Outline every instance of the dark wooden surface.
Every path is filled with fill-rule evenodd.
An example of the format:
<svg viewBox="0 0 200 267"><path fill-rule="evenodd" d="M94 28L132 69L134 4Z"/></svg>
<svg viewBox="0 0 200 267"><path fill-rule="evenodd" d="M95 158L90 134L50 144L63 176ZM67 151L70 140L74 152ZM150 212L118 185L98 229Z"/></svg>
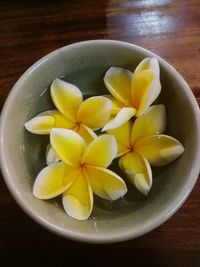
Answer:
<svg viewBox="0 0 200 267"><path fill-rule="evenodd" d="M174 66L184 77L189 84L199 104L200 102L200 0L139 0L135 1L121 0L67 1L57 0L52 1L32 0L20 1L6 0L0 2L0 101L1 109L8 94L15 82L25 70L37 60L46 54L62 46L78 41L92 39L117 39L140 45L160 55ZM140 238L123 243L108 245L98 245L84 244L63 239L50 233L33 222L15 203L1 178L0 183L0 266L62 266L86 264L90 266L161 266L180 267L184 266L193 267L200 266L200 179L196 184L190 196L178 212L164 224L152 232Z"/></svg>

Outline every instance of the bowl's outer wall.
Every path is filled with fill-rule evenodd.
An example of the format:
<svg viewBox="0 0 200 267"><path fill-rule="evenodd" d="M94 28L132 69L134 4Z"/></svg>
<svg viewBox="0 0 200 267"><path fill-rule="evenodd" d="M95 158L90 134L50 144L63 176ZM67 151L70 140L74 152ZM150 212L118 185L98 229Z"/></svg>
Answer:
<svg viewBox="0 0 200 267"><path fill-rule="evenodd" d="M116 41L104 41L99 40L79 43L62 48L48 55L36 63L18 80L8 98L2 112L1 121L1 165L5 180L11 192L22 208L38 222L59 234L75 239L94 242L113 242L127 239L141 235L155 228L171 216L187 197L195 182L199 172L199 137L200 133L199 118L199 111L195 100L188 86L178 73L160 57L162 92L157 102L165 104L167 108L168 122L167 132L183 143L185 151L181 158L164 168L154 168L154 180L152 190L147 197L141 196L134 191L130 191L128 195L122 200L110 203L96 199L96 205L90 219L86 221L78 221L71 218L64 213L58 198L51 201L42 201L33 197L32 192L33 183L37 174L44 166L45 152L45 147L48 142L48 136L39 136L28 133L24 128L24 123L38 113L53 107L49 94L49 86L55 78L60 77L78 86L85 95L108 94L103 83L103 77L107 69L111 66L118 66L128 68L133 71L135 67L143 58L155 56L151 52L130 44Z"/></svg>

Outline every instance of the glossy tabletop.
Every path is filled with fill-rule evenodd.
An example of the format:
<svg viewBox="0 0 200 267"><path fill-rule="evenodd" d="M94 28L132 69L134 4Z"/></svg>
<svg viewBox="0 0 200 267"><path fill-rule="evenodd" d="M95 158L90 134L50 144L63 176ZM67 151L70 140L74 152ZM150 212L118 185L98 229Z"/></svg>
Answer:
<svg viewBox="0 0 200 267"><path fill-rule="evenodd" d="M132 0L72 0L42 1L34 0L24 1L20 0L16 1L6 0L8 1L0 1L0 104L2 109L5 100L15 82L27 68L40 58L52 51L65 45L79 41L93 39L113 39L125 41L142 46L158 54L174 66L182 75L190 86L199 104L200 102L200 0ZM198 180L192 192L187 200L177 213L164 224L150 233L142 237L118 244L102 245L84 244L64 239L54 235L31 220L17 205L8 191L2 177L0 177L0 266L65 266L69 264L91 266L153 266L200 267L200 180Z"/></svg>

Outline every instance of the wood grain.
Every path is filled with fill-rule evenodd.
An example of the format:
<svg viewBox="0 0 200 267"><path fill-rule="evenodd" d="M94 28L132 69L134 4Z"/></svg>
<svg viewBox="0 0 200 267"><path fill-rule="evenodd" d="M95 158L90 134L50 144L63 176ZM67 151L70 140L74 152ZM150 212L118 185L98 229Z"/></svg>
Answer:
<svg viewBox="0 0 200 267"><path fill-rule="evenodd" d="M127 0L108 0L42 1L34 0L24 1L20 0L16 1L6 0L8 1L0 1L0 105L2 109L5 100L15 82L24 71L37 60L46 54L64 45L78 41L92 39L117 39L140 45L160 55L175 67L184 77L189 84L199 104L200 102L200 0L139 0L135 1ZM23 213L12 198L1 177L0 182L0 266L63 266L71 263L79 266L82 262L90 266L121 266L125 265L132 266L172 266L180 267L184 266L193 267L200 266L200 182L197 182L191 194L183 206L171 219L154 231L140 238L123 243L108 245L96 245L84 244L63 239L52 234L39 226Z"/></svg>

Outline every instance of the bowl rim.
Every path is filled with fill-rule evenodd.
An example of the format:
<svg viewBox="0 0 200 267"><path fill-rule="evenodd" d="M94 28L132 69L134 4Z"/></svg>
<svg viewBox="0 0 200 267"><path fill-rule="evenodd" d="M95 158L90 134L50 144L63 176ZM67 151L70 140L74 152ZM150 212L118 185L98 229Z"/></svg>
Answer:
<svg viewBox="0 0 200 267"><path fill-rule="evenodd" d="M96 40L89 40L70 44L57 49L43 57L37 61L24 72L14 85L9 94L5 102L1 113L0 122L0 165L3 178L11 194L19 205L24 211L27 214L38 223L52 232L70 239L83 242L94 243L113 243L127 240L141 236L151 231L159 226L169 219L181 206L186 200L193 188L200 172L200 166L198 160L200 157L200 111L196 100L189 86L177 70L166 61L156 54L140 46L127 42L105 39L107 40L98 39ZM176 198L166 207L162 213L155 216L142 227L140 227L131 231L126 229L122 230L117 234L108 234L105 236L84 234L73 232L67 229L62 229L50 223L41 217L32 210L31 205L23 200L23 195L16 191L4 156L4 152L5 148L4 143L4 132L7 122L5 119L5 115L9 110L12 100L17 95L20 90L20 85L39 65L43 64L46 60L55 56L61 51L66 51L72 48L82 47L95 44L102 45L108 44L111 45L117 45L132 49L146 55L153 57L155 56L169 72L175 76L187 96L188 100L191 104L191 107L194 115L194 119L197 126L197 132L199 133L197 136L197 148L195 151L195 160L192 171L187 181Z"/></svg>

